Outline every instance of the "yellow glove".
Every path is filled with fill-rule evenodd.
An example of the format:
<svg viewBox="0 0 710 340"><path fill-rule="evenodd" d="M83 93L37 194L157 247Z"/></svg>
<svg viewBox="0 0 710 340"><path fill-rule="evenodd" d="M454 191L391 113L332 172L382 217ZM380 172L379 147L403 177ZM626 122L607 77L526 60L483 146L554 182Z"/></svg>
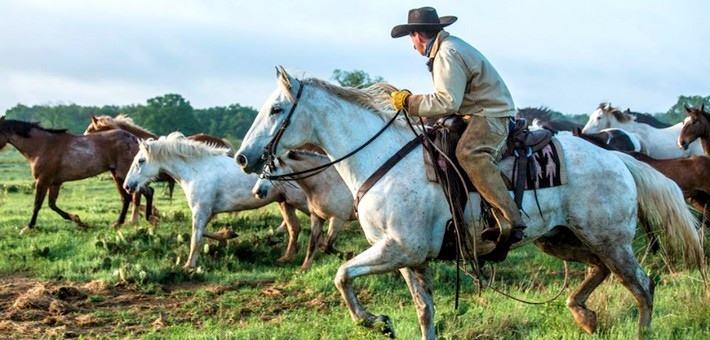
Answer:
<svg viewBox="0 0 710 340"><path fill-rule="evenodd" d="M403 91L396 91L391 93L392 101L395 110L398 111L402 110L405 106L406 100L412 94L410 91L406 90L401 90Z"/></svg>

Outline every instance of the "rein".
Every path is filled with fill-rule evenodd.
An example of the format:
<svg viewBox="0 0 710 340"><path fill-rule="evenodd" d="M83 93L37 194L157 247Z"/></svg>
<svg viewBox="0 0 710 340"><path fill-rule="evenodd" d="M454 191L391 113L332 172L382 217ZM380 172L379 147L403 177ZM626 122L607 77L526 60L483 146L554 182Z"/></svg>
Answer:
<svg viewBox="0 0 710 340"><path fill-rule="evenodd" d="M352 156L363 149L370 144L382 134L396 119L402 111L396 112L388 122L374 135L364 143L349 153L335 160L318 166L313 168L280 175L271 175L267 173L275 167L275 161L276 157L274 152L278 143L286 128L290 123L290 119L297 105L301 95L304 85L302 82L295 101L291 108L287 117L282 124L279 130L272 140L265 148L265 152L261 159L267 159L267 163L260 177L260 178L272 180L293 181L303 179L314 176L332 166Z"/></svg>

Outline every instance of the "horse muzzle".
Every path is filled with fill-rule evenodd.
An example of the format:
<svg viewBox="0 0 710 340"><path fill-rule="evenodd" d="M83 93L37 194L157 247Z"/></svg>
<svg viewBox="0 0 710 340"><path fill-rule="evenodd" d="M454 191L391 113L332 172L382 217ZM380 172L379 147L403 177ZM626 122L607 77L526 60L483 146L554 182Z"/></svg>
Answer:
<svg viewBox="0 0 710 340"><path fill-rule="evenodd" d="M242 152L235 153L234 159L238 166L246 173L255 173L260 172L263 168L263 162L260 157L251 157L251 158Z"/></svg>
<svg viewBox="0 0 710 340"><path fill-rule="evenodd" d="M126 182L128 183L124 183L124 190L125 190L129 193L133 193L138 190L137 189L138 186L136 182Z"/></svg>
<svg viewBox="0 0 710 340"><path fill-rule="evenodd" d="M680 149L683 150L687 150L689 145L686 141L680 140L679 140L677 144Z"/></svg>
<svg viewBox="0 0 710 340"><path fill-rule="evenodd" d="M268 190L260 186L260 187L253 190L252 193L255 197L259 199L263 199L267 196L268 192Z"/></svg>

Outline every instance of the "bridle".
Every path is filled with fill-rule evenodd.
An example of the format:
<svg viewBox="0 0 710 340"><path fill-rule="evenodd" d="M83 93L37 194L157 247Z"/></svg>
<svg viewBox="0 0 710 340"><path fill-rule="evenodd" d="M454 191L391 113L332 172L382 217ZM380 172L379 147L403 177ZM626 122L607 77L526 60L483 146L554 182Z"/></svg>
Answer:
<svg viewBox="0 0 710 340"><path fill-rule="evenodd" d="M394 114L384 127L380 129L377 133L364 143L349 153L333 161L317 166L313 168L281 175L271 175L270 173L275 167L275 162L277 158L275 154L276 148L286 129L290 124L292 116L299 102L305 84L300 81L300 86L293 104L290 109L285 119L282 123L277 132L269 143L265 146L262 158L266 163L260 177L264 179L286 181L293 181L307 178L316 175L329 167L338 163L350 157L363 149L381 135L396 119L402 111L401 110Z"/></svg>

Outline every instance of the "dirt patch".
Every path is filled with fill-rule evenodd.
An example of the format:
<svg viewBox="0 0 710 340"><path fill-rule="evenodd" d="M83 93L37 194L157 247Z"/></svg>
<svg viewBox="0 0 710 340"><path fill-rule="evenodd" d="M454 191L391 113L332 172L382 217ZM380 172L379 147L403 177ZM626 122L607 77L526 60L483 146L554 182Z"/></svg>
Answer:
<svg viewBox="0 0 710 340"><path fill-rule="evenodd" d="M49 282L37 280L29 274L14 273L12 274L0 274L0 338L55 337L63 337L72 338L82 336L112 335L117 336L135 335L163 328L175 323L192 322L197 328L202 321L198 318L213 314L217 309L214 303L206 303L224 293L245 288L260 288L266 291L280 291L274 287L274 280L259 280L244 282L236 282L229 285L219 285L212 283L185 283L161 287L161 294L147 294L136 287L126 286L112 286L100 281L94 281L82 284L67 282ZM180 308L190 305L212 307L206 308L201 316ZM209 297L195 297L190 293L199 290L208 291ZM238 314L249 315L250 311L239 311Z"/></svg>

